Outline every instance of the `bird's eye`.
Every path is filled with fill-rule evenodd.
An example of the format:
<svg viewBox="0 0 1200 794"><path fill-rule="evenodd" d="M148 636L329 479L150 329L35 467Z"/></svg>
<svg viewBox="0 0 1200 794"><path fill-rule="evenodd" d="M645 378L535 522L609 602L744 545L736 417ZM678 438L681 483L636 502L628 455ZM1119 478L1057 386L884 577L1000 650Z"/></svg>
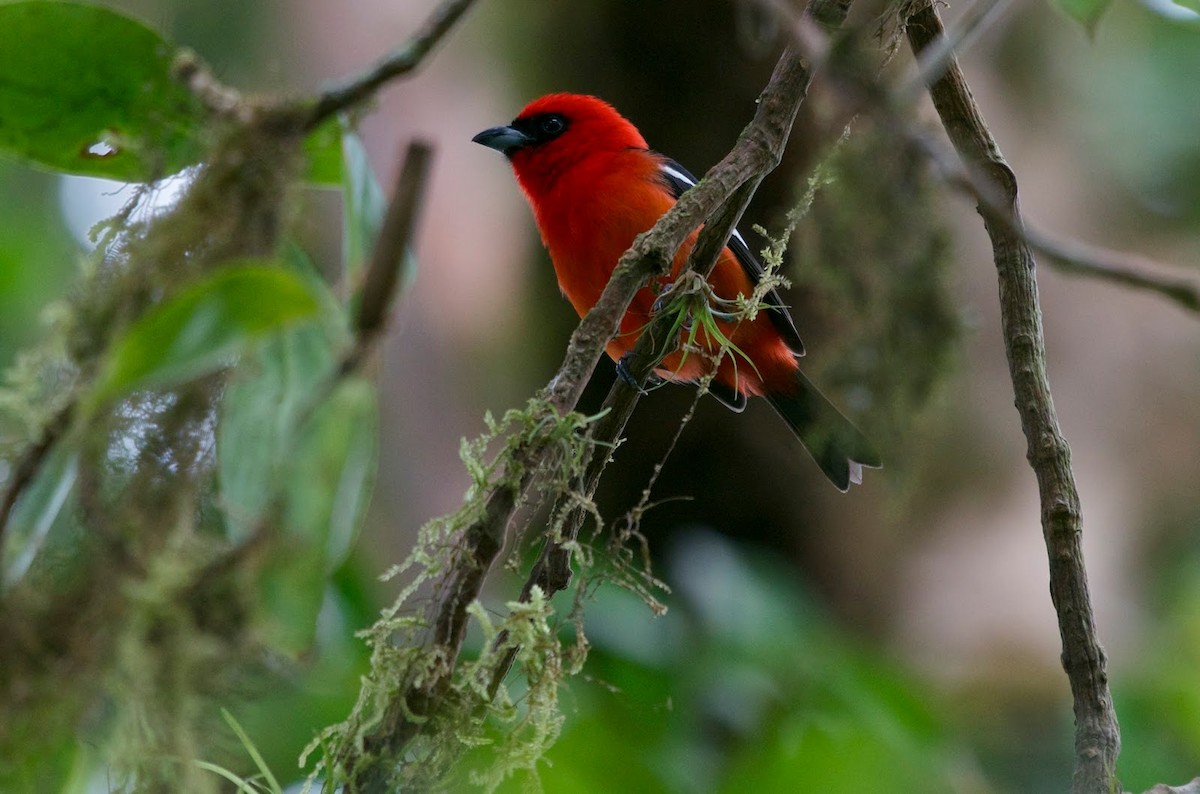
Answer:
<svg viewBox="0 0 1200 794"><path fill-rule="evenodd" d="M563 132L566 126L565 120L561 116L555 115L551 115L544 118L540 123L540 130L544 136L555 136Z"/></svg>

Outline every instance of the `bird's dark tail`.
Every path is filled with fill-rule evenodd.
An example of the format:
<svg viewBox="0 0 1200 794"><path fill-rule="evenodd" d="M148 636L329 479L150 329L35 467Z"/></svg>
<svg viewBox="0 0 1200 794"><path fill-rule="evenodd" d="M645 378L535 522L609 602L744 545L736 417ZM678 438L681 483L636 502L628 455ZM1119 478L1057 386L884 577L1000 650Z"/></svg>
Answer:
<svg viewBox="0 0 1200 794"><path fill-rule="evenodd" d="M794 387L790 391L770 393L765 397L789 425L825 474L839 490L845 492L851 483L862 483L862 467L877 468L882 466L881 458L864 436L798 369Z"/></svg>

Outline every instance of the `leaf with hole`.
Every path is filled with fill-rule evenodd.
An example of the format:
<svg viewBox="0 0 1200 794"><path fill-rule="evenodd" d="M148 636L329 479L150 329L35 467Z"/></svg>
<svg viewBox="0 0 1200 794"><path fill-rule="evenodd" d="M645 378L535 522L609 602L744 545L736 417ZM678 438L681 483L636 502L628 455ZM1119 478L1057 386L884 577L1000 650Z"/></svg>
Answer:
<svg viewBox="0 0 1200 794"><path fill-rule="evenodd" d="M171 74L175 48L142 23L100 6L44 1L0 4L0 152L60 171L131 181L144 181L176 172L199 158L198 131L205 116L199 103Z"/></svg>

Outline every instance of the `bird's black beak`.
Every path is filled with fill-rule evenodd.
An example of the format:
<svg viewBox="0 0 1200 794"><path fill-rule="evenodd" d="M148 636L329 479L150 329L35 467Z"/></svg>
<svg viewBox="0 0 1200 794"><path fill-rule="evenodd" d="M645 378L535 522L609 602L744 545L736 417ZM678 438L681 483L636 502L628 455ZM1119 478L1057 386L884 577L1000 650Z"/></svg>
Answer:
<svg viewBox="0 0 1200 794"><path fill-rule="evenodd" d="M473 137L472 141L510 156L518 150L531 143L533 139L521 131L510 126L500 126L491 128L479 133Z"/></svg>

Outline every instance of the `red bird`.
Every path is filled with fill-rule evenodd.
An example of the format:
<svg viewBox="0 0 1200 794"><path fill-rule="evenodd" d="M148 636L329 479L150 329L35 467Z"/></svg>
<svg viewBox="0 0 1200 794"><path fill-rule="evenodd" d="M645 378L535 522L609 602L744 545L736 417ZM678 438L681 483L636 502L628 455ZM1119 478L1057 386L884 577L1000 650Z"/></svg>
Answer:
<svg viewBox="0 0 1200 794"><path fill-rule="evenodd" d="M622 254L671 207L697 180L677 162L651 150L637 128L607 103L595 97L562 93L545 96L527 105L510 125L487 129L472 140L505 154L532 209L543 241L550 253L561 289L581 317L596 303ZM860 483L862 466L879 467L882 461L864 437L800 372L796 358L805 352L799 334L779 295L773 289L765 298L766 309L753 320L717 320L718 328L754 366L732 351L722 357L709 391L734 411L744 410L747 396L763 395L787 422L833 484L845 492L851 482ZM708 280L717 298L728 299L751 294L764 269L735 230ZM631 350L655 308L656 292L646 287L637 293L606 351L621 368L620 359ZM676 350L664 359L655 373L666 380L694 382L710 372L712 357ZM694 232L676 254L671 274L660 279L660 289L679 274L696 239ZM718 343L702 331L695 338L712 353L718 353Z"/></svg>

